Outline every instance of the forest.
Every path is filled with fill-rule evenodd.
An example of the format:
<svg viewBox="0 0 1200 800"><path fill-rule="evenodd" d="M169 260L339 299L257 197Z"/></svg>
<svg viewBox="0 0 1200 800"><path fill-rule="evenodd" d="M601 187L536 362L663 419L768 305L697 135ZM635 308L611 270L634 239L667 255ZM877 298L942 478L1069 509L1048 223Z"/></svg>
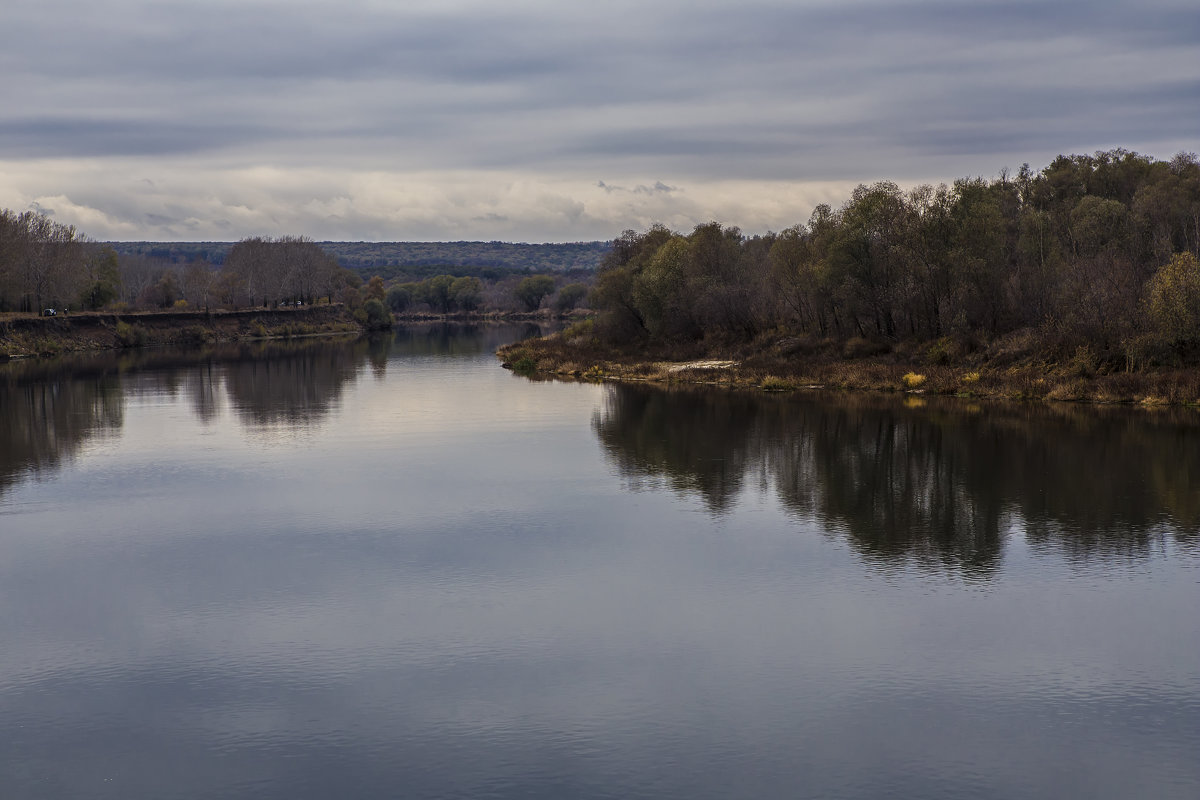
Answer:
<svg viewBox="0 0 1200 800"><path fill-rule="evenodd" d="M897 343L921 343L932 363L945 363L1004 338L1018 338L1047 358L1062 358L1084 350L1095 364L1126 367L1194 361L1200 349L1200 167L1196 154L1182 153L1166 161L1119 149L1087 155L1060 156L1038 173L1023 165L1015 175L1003 171L997 179L964 178L947 185L903 189L891 181L859 186L840 208L818 205L808 222L777 233L750 236L713 221L682 235L657 224L644 232L625 231L602 263L590 301L597 312L595 338L612 345L645 349L711 350L782 331L816 340L844 342L846 355L885 352Z"/></svg>
<svg viewBox="0 0 1200 800"><path fill-rule="evenodd" d="M595 269L609 249L609 242L590 242L537 244L498 242L374 242L322 241L317 243L323 250L336 258L341 266L360 273L364 280L376 274L388 280L419 280L449 271L461 276L471 276L494 280L509 271L546 272ZM226 242L108 242L119 256L141 256L177 264L186 264L199 259L220 266L233 244Z"/></svg>
<svg viewBox="0 0 1200 800"><path fill-rule="evenodd" d="M249 237L226 247L210 243L201 249L166 242L153 247L141 242L122 247L90 241L75 230L38 213L0 210L0 311L34 312L47 308L70 310L236 309L313 303L320 299L343 303L354 313L363 311L377 323L385 319L384 299L395 313L458 313L535 311L543 304L556 311L567 311L584 302L592 271L557 269L545 274L490 267L423 266L385 270L392 278L388 293L382 275L367 275L344 267L326 245L301 236Z"/></svg>
<svg viewBox="0 0 1200 800"><path fill-rule="evenodd" d="M363 283L357 275L340 267L335 259L306 237L248 238L233 244L220 268L199 257L184 265L144 255L120 255L110 246L92 241L71 227L29 210L20 214L0 208L0 311L36 311L47 307L68 310L187 308L274 306L299 301L311 303L319 297L335 299L348 287L355 290Z"/></svg>

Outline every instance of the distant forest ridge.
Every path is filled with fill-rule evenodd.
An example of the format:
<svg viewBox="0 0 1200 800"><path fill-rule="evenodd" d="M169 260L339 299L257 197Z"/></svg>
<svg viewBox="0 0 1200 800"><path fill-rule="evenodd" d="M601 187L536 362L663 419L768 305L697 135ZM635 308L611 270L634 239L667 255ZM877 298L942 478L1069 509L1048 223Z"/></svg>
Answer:
<svg viewBox="0 0 1200 800"><path fill-rule="evenodd" d="M595 270L611 248L611 242L589 242L534 244L498 242L345 242L323 241L317 243L324 251L335 257L341 266L358 272L369 270L388 279L429 272L428 267L465 267L538 273ZM233 242L105 242L120 255L138 255L183 264L205 259L215 265L223 264Z"/></svg>

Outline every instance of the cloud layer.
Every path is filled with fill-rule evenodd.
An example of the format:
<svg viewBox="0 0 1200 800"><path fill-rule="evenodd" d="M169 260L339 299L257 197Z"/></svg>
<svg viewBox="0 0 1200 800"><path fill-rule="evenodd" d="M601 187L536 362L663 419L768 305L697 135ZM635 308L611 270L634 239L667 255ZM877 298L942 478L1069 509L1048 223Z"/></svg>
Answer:
<svg viewBox="0 0 1200 800"><path fill-rule="evenodd" d="M309 1L193 2L14 0L0 29L0 206L43 209L101 239L232 239L251 234L301 233L332 239L495 239L557 241L602 238L658 220L682 229L714 217L750 230L776 229L806 219L816 202L840 202L857 182L886 178L913 183L1043 164L1057 154L1121 146L1165 158L1180 150L1200 150L1200 8L1185 0L1025 2L770 2L548 3Z"/></svg>

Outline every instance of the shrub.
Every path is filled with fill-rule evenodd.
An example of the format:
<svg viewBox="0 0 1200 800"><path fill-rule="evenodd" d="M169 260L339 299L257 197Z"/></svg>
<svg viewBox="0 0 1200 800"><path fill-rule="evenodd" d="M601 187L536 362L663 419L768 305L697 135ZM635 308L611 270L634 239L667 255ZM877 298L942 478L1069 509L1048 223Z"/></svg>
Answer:
<svg viewBox="0 0 1200 800"><path fill-rule="evenodd" d="M901 380L906 388L910 390L914 390L919 388L926 383L926 375L909 372L902 376Z"/></svg>
<svg viewBox="0 0 1200 800"><path fill-rule="evenodd" d="M585 284L579 283L573 283L562 286L554 300L554 310L560 313L564 313L573 309L582 303L587 296L589 290Z"/></svg>
<svg viewBox="0 0 1200 800"><path fill-rule="evenodd" d="M1077 347L1073 356L1070 361L1069 365L1071 374L1080 377L1092 377L1095 373L1098 360L1094 352L1090 346L1085 344Z"/></svg>
<svg viewBox="0 0 1200 800"><path fill-rule="evenodd" d="M132 325L123 321L118 321L115 329L115 333L119 344L123 347L139 347L145 344L147 339L147 332L140 326L136 325Z"/></svg>
<svg viewBox="0 0 1200 800"><path fill-rule="evenodd" d="M528 376L534 374L537 370L537 362L528 355L524 355L511 363L511 368L515 373Z"/></svg>
<svg viewBox="0 0 1200 800"><path fill-rule="evenodd" d="M185 344L198 345L210 344L215 340L212 332L199 325L192 325L183 329L180 334L180 341Z"/></svg>
<svg viewBox="0 0 1200 800"><path fill-rule="evenodd" d="M764 378L760 384L760 388L765 391L791 391L796 388L795 384L777 376L770 375Z"/></svg>
<svg viewBox="0 0 1200 800"><path fill-rule="evenodd" d="M594 328L594 320L588 319L571 324L562 331L562 338L570 343L576 343L580 340L588 339L592 337Z"/></svg>
<svg viewBox="0 0 1200 800"><path fill-rule="evenodd" d="M60 354L63 349L63 345L58 339L48 338L39 338L34 346L34 350L41 356L52 356Z"/></svg>
<svg viewBox="0 0 1200 800"><path fill-rule="evenodd" d="M951 337L942 337L929 345L926 351L926 359L928 363L936 365L947 365L961 358L961 349Z"/></svg>

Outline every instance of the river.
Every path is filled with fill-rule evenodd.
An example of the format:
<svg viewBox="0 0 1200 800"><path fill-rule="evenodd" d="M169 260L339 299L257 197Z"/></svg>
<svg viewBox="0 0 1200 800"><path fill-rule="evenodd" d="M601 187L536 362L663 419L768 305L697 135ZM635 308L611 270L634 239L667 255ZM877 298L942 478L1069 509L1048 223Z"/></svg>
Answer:
<svg viewBox="0 0 1200 800"><path fill-rule="evenodd" d="M996 405L872 395L774 395L528 380L501 369L491 352L535 327L409 326L374 341L303 340L188 352L157 350L0 365L0 789L2 798L771 798L1200 798L1200 411Z"/></svg>

